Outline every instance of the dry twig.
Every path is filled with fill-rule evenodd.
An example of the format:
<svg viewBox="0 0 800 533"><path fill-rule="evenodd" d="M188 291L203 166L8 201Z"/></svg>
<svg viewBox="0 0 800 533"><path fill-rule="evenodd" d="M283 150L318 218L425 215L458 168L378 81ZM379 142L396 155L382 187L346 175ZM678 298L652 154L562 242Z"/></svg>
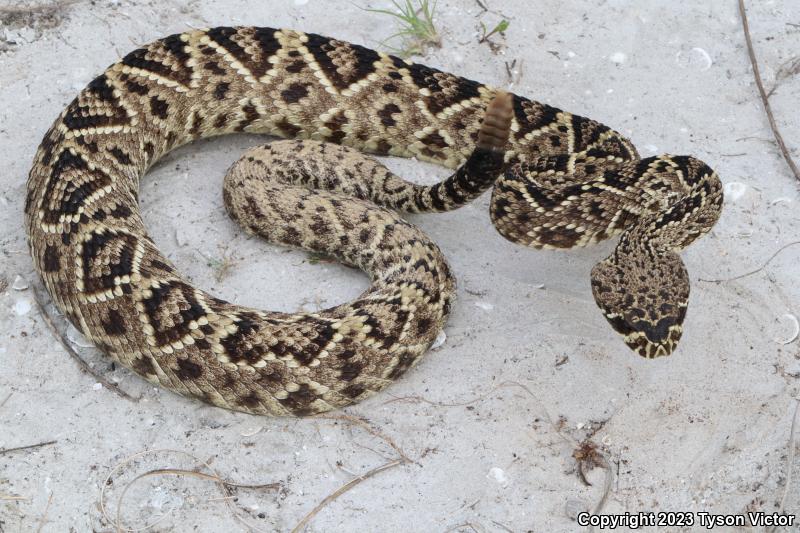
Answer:
<svg viewBox="0 0 800 533"><path fill-rule="evenodd" d="M222 498L234 518L243 524L251 531L263 531L246 521L234 508L230 488L267 489L280 488L281 483L258 484L250 485L231 482L221 477L208 461L203 461L188 452L172 449L156 449L143 451L130 456L119 463L111 470L101 488L99 505L101 512L107 521L113 523L117 532L128 532L143 531L151 528L168 517L174 509L170 509L159 518L142 528L132 529L123 527L121 516L124 497L133 484L145 477L164 475L189 476L216 482L226 496ZM105 492L113 475L125 466L145 455L168 452L185 455L209 470L211 474L190 470L170 468L162 469L154 469L139 475L125 485L118 499L116 516L111 518L105 503L106 499Z"/></svg>
<svg viewBox="0 0 800 533"><path fill-rule="evenodd" d="M7 494L0 494L0 501L24 501L29 499L30 498L15 495Z"/></svg>
<svg viewBox="0 0 800 533"><path fill-rule="evenodd" d="M373 427L368 421L362 418L350 415L343 414L337 415L329 415L322 415L315 417L318 418L332 420L339 420L358 425L374 436L378 437L389 445L399 456L405 462L414 463L403 450L389 437Z"/></svg>
<svg viewBox="0 0 800 533"><path fill-rule="evenodd" d="M501 523L494 520L492 520L492 523L496 525L505 531L509 532L510 533L514 533L513 530Z"/></svg>
<svg viewBox="0 0 800 533"><path fill-rule="evenodd" d="M40 533L45 524L47 516L52 502L53 497L53 493L51 492L48 499L44 512L35 533Z"/></svg>
<svg viewBox="0 0 800 533"><path fill-rule="evenodd" d="M57 443L56 439L51 441L41 442L39 443L28 445L4 449L0 449L0 455L4 455L10 453L18 451L27 450L52 445Z"/></svg>
<svg viewBox="0 0 800 533"><path fill-rule="evenodd" d="M324 499L295 526L290 532L297 533L301 532L320 510L343 494L364 481L383 471L396 467L407 462L406 460L401 458L389 462L373 469L364 474L357 477L351 480L329 495Z"/></svg>
<svg viewBox="0 0 800 533"><path fill-rule="evenodd" d="M388 462L352 479L330 494L325 498L306 515L301 520L291 531L291 533L300 533L316 515L326 506L343 494L368 479L379 473L400 465L414 462L408 456L392 439L375 428L364 419L356 416L341 414L343 415L322 415L315 418L334 420L339 420L362 427L372 435L377 437L385 442L398 454L398 458Z"/></svg>
<svg viewBox="0 0 800 533"><path fill-rule="evenodd" d="M748 277L761 271L768 266L771 261L786 249L792 246L800 244L800 241L794 241L784 245L775 252L767 259L763 265L753 270L730 278L722 279L709 279L699 278L698 281L710 283L720 283L732 281Z"/></svg>
<svg viewBox="0 0 800 533"><path fill-rule="evenodd" d="M12 6L0 6L0 15L23 15L49 13L55 11L60 10L80 2L82 0L62 0L49 4L43 4L24 6L26 5Z"/></svg>
<svg viewBox="0 0 800 533"><path fill-rule="evenodd" d="M777 512L779 514L783 514L787 497L792 483L793 471L793 465L795 454L795 437L798 414L800 410L800 400L795 400L795 408L790 429L789 446L789 451L786 464L787 473L786 474L786 480L783 493ZM768 531L771 533L776 530L776 526L774 526Z"/></svg>
<svg viewBox="0 0 800 533"><path fill-rule="evenodd" d="M383 405L396 402L403 402L414 403L412 402L424 403L436 407L462 407L470 405L486 399L499 389L503 387L503 383L494 387L486 393L475 398L461 402L456 402L452 403L432 401L420 396L401 396L403 397L394 396L389 400L385 401ZM391 393L386 393L386 395L391 396Z"/></svg>
<svg viewBox="0 0 800 533"><path fill-rule="evenodd" d="M460 530L464 528L470 528L473 532L477 533L481 533L482 527L480 531L474 524L468 522L464 522L451 527L447 529L444 533L449 533Z"/></svg>
<svg viewBox="0 0 800 533"><path fill-rule="evenodd" d="M739 8L749 56L753 71L755 80L757 86L775 139L783 155L795 178L800 181L800 171L791 156L780 133L769 102L769 97L763 85L757 60L754 50L750 33L744 0L739 0Z"/></svg>

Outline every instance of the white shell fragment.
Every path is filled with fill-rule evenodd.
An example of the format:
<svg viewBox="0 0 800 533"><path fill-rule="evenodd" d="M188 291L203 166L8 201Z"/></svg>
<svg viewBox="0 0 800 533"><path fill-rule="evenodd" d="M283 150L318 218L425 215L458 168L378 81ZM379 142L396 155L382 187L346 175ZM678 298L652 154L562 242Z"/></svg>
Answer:
<svg viewBox="0 0 800 533"><path fill-rule="evenodd" d="M625 62L627 58L626 54L621 52L617 52L613 54L609 58L613 63L617 64L621 64Z"/></svg>
<svg viewBox="0 0 800 533"><path fill-rule="evenodd" d="M496 467L492 467L489 471L487 477L493 480L502 485L508 485L508 479L503 469Z"/></svg>
<svg viewBox="0 0 800 533"><path fill-rule="evenodd" d="M792 314L783 314L780 320L782 322L789 322L791 326L791 333L789 337L785 339L775 339L775 341L779 343L784 345L789 344L796 340L800 334L800 322L796 316Z"/></svg>
<svg viewBox="0 0 800 533"><path fill-rule="evenodd" d="M676 54L676 62L680 68L690 68L699 71L705 71L710 69L713 64L713 60L708 52L702 48L698 47L694 47L688 50L679 50Z"/></svg>
<svg viewBox="0 0 800 533"><path fill-rule="evenodd" d="M445 344L447 337L445 332L444 331L440 331L430 348L431 350L436 349L440 347Z"/></svg>
<svg viewBox="0 0 800 533"><path fill-rule="evenodd" d="M73 344L80 347L92 347L95 345L90 341L78 330L71 323L67 330L66 334L69 341Z"/></svg>
<svg viewBox="0 0 800 533"><path fill-rule="evenodd" d="M739 182L729 182L724 185L724 193L726 200L736 201L742 197L746 192L748 187L744 184Z"/></svg>
<svg viewBox="0 0 800 533"><path fill-rule="evenodd" d="M23 278L21 276L17 275L12 285L12 289L19 291L23 291L29 288L27 281Z"/></svg>

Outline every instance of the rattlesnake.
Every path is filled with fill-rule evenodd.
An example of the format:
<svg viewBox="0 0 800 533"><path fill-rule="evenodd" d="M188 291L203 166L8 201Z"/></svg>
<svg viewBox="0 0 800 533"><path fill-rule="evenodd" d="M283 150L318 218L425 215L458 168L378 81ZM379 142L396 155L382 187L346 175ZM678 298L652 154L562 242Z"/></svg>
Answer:
<svg viewBox="0 0 800 533"><path fill-rule="evenodd" d="M490 216L500 233L511 241L538 248L570 248L622 234L615 252L592 270L592 293L610 323L641 356L654 357L671 353L680 336L689 292L688 276L677 252L714 226L721 210L722 194L718 176L700 160L685 156L639 157L631 142L602 124L456 76L355 45L309 33L253 27L220 27L169 36L128 54L89 84L59 117L41 142L29 177L25 207L27 233L33 261L57 307L106 354L152 382L225 408L260 414L307 415L347 405L379 391L414 365L442 330L455 294L454 278L440 250L421 231L394 214L398 211L444 211L465 204L493 185ZM370 274L371 287L354 301L314 313L261 312L222 301L186 282L148 237L138 209L138 179L167 151L198 138L243 131L306 139L281 141L250 151L228 172L224 195L226 208L248 229L275 242L325 253ZM449 178L430 188L406 182L360 152L417 158L455 169Z"/></svg>

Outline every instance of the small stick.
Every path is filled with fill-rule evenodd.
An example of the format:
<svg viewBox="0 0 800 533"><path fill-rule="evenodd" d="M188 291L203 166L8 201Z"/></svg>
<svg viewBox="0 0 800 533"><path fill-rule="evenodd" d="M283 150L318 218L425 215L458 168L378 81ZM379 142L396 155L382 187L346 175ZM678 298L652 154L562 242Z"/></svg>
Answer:
<svg viewBox="0 0 800 533"><path fill-rule="evenodd" d="M782 515L785 505L787 496L792 483L793 467L792 469L795 455L795 436L798 413L800 410L800 400L795 400L795 408L790 429L789 446L789 452L786 464L787 471L784 489L777 513ZM777 526L773 526L768 532L771 533L775 531Z"/></svg>
<svg viewBox="0 0 800 533"><path fill-rule="evenodd" d="M478 529L471 523L467 522L463 522L465 523L458 524L447 529L444 533L449 533L455 531L459 529L468 527L473 531L476 533L480 533Z"/></svg>
<svg viewBox="0 0 800 533"><path fill-rule="evenodd" d="M792 246L800 244L800 241L794 241L784 245L771 255L764 264L756 269L730 278L722 279L706 279L700 278L698 281L710 283L719 283L732 281L744 278L750 276L759 272L768 266L771 261L784 250Z"/></svg>
<svg viewBox="0 0 800 533"><path fill-rule="evenodd" d="M13 495L0 494L0 501L24 501L29 499L29 498L21 496Z"/></svg>
<svg viewBox="0 0 800 533"><path fill-rule="evenodd" d="M612 490L614 481L614 474L606 457L601 452L597 452L599 456L602 460L599 465L606 470L605 477L604 491L602 496L592 511L592 514L599 514L602 510Z"/></svg>
<svg viewBox="0 0 800 533"><path fill-rule="evenodd" d="M137 476L131 483L145 477L166 475L183 476L193 477L206 480L214 481L226 487L250 489L272 490L281 488L282 484L278 482L262 484L246 484L238 483L226 480L216 475L201 472L193 470L170 468L164 468L160 469L154 469Z"/></svg>
<svg viewBox="0 0 800 533"><path fill-rule="evenodd" d="M513 82L513 73L512 69L516 66L517 60L518 59L514 59L510 64L508 61L505 61L505 67L507 75L508 81L509 83Z"/></svg>
<svg viewBox="0 0 800 533"><path fill-rule="evenodd" d="M413 462L401 448L389 437L373 427L365 420L359 417L343 414L339 415L322 415L315 418L318 418L332 420L340 420L363 427L368 432L384 441L401 457L404 462Z"/></svg>
<svg viewBox="0 0 800 533"><path fill-rule="evenodd" d="M509 528L503 524L499 522L492 520L492 523L496 525L506 531L510 533L514 533L512 529Z"/></svg>
<svg viewBox="0 0 800 533"><path fill-rule="evenodd" d="M11 397L13 394L14 393L9 393L1 403L0 401L0 408L2 408L7 402Z"/></svg>
<svg viewBox="0 0 800 533"><path fill-rule="evenodd" d="M18 451L27 450L47 446L55 444L59 441L53 440L51 441L41 442L39 443L28 445L10 448L4 449L0 449L0 455L4 455L10 453Z"/></svg>
<svg viewBox="0 0 800 533"><path fill-rule="evenodd" d="M123 507L123 498L133 484L139 480L147 477L169 475L195 477L201 479L213 481L219 484L226 493L226 497L222 498L230 509L234 509L231 502L233 496L230 492L230 488L263 489L271 490L281 488L281 483L257 484L246 484L236 483L223 479L215 473L209 474L192 470L169 468L151 470L137 476L126 485L119 497L116 518L116 526L118 530L130 532L141 531L152 528L160 522L166 519L175 509L171 509L153 522L149 523L146 527L133 529L121 527L122 519L121 515ZM252 530L247 522L242 519L237 513L233 512L234 517L245 524Z"/></svg>
<svg viewBox="0 0 800 533"><path fill-rule="evenodd" d="M54 336L57 338L68 353L78 364L80 369L91 376L105 388L115 393L121 397L136 403L138 399L133 397L99 374L81 358L68 341L59 331L52 320L43 303L36 287L32 285L34 300L46 325L50 328Z"/></svg>
<svg viewBox="0 0 800 533"><path fill-rule="evenodd" d="M54 11L68 7L81 1L82 0L64 0L48 5L44 4L42 5L26 7L22 6L8 6L0 7L0 15L22 15L38 13L45 13Z"/></svg>
<svg viewBox="0 0 800 533"><path fill-rule="evenodd" d="M396 402L421 402L436 407L464 407L478 402L484 400L502 387L502 385L498 385L486 393L475 398L461 402L456 402L452 403L432 401L420 396L405 396L401 397L393 396L389 393L385 394L392 397L392 399L384 401L384 405Z"/></svg>
<svg viewBox="0 0 800 533"><path fill-rule="evenodd" d="M231 482L223 478L219 474L209 463L198 458L192 454L182 450L168 449L155 449L153 450L145 450L129 456L112 468L102 485L99 498L99 507L103 516L108 522L113 523L117 532L128 532L143 531L151 528L168 517L175 509L170 509L160 517L142 528L132 529L123 526L121 520L124 496L133 484L140 479L151 476L162 475L190 476L215 482L226 495L219 501L223 501L234 519L246 526L248 531L263 533L263 531L251 524L237 512L232 503L231 487L245 488L268 489L279 487L281 483L273 484L248 485ZM118 499L116 518L112 516L106 505L106 498L105 493L113 476L124 467L143 456L157 454L160 453L174 453L183 455L202 465L212 473L210 474L197 471L171 468L152 470L138 476L125 485Z"/></svg>
<svg viewBox="0 0 800 533"><path fill-rule="evenodd" d="M292 529L290 533L300 533L311 520L328 504L333 501L346 492L350 490L359 484L381 472L395 467L401 464L407 463L407 460L401 458L382 465L362 475L351 480L325 498Z"/></svg>
<svg viewBox="0 0 800 533"><path fill-rule="evenodd" d="M750 34L748 21L745 7L744 0L739 0L739 9L742 21L748 52L754 75L755 80L775 139L789 167L797 180L800 180L800 171L791 156L780 133L772 111L769 102L768 96L763 85L757 60L754 50Z"/></svg>
<svg viewBox="0 0 800 533"><path fill-rule="evenodd" d="M53 497L53 493L51 492L48 499L43 515L36 530L36 533L40 533L46 522L47 515L52 502Z"/></svg>

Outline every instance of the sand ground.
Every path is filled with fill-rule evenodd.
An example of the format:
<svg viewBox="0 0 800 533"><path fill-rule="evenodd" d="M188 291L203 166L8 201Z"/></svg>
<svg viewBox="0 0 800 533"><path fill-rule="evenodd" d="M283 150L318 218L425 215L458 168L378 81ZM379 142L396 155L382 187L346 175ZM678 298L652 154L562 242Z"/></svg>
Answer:
<svg viewBox="0 0 800 533"><path fill-rule="evenodd" d="M443 46L418 60L595 118L630 136L645 156L663 152L695 154L716 168L726 185L726 207L717 228L683 254L694 284L684 337L676 355L650 362L633 355L606 323L591 299L588 277L592 265L607 254L613 244L568 253L540 252L511 245L496 234L487 215L488 196L455 213L412 217L445 251L459 280L459 299L446 329L446 342L383 394L341 413L363 418L414 461L375 474L319 511L306 531L467 532L578 531L575 513L595 507L603 495L606 469L586 467L584 484L574 458L577 444L596 446L614 474L604 512L675 511L726 513L777 509L786 485L789 434L800 382L800 353L795 333L800 295L796 268L800 246L781 247L799 240L798 186L776 147L756 91L735 1L583 0L484 0L488 13L473 0L440 0L437 11ZM191 27L243 24L298 28L374 46L395 31L394 21L358 7L386 7L389 1L247 0L79 1L54 9L8 10L46 4L0 2L0 450L54 440L55 444L0 454L0 532L114 531L112 518L124 487L138 475L157 468L195 468L207 460L222 477L244 484L281 483L278 489L221 488L208 480L174 476L145 477L127 491L120 515L127 528L161 520L153 531L289 531L327 495L356 477L397 459L399 453L383 439L349 420L263 419L208 407L156 389L123 368L114 367L70 330L68 340L94 369L140 400L132 403L103 388L77 366L47 327L33 297L34 274L21 223L25 178L38 142L56 115L95 74L139 44ZM194 282L221 297L257 307L286 311L330 306L358 295L368 282L359 272L249 239L224 214L220 191L222 173L258 137L242 136L197 143L171 154L142 181L141 206L154 240ZM789 147L800 147L800 78L791 72L800 47L800 5L794 0L750 0L749 20L767 88L779 85L770 99ZM445 172L416 162L389 160L390 167L415 180L432 182ZM490 45L478 42L480 22L492 27L504 16L511 26ZM800 483L793 483L784 501L788 512L800 510ZM137 452L162 449L186 452L158 452L120 465Z"/></svg>

